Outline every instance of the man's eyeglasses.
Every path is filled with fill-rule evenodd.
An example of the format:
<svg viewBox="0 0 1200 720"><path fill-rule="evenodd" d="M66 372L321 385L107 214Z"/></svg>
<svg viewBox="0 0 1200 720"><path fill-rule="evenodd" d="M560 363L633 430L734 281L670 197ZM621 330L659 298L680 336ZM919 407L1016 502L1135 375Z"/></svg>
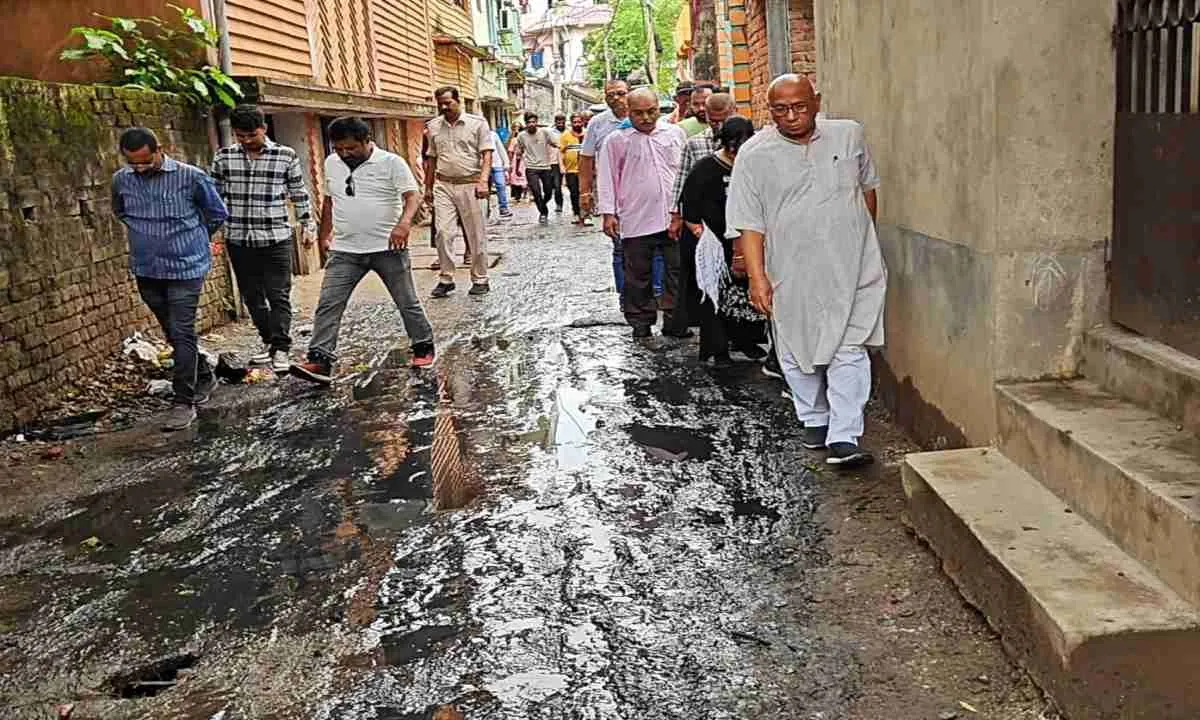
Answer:
<svg viewBox="0 0 1200 720"><path fill-rule="evenodd" d="M786 105L782 104L772 104L768 106L771 113L782 117L792 113L798 116L808 113L809 107L806 102Z"/></svg>
<svg viewBox="0 0 1200 720"><path fill-rule="evenodd" d="M345 192L346 196L351 197L355 197L355 191L353 179L353 175L348 176L346 181Z"/></svg>

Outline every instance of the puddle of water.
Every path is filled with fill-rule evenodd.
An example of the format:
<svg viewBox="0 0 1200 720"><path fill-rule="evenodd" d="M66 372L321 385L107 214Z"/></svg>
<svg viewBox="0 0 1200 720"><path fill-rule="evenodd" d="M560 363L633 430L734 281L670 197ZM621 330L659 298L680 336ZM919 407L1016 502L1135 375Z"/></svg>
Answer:
<svg viewBox="0 0 1200 720"><path fill-rule="evenodd" d="M387 635L383 636L380 641L386 664L393 666L403 666L431 654L440 643L453 639L462 632L461 628L451 625L429 625L407 633Z"/></svg>
<svg viewBox="0 0 1200 720"><path fill-rule="evenodd" d="M543 672L525 672L512 675L497 681L485 685L485 689L507 704L534 702L541 702L558 693L565 691L568 686L568 677L557 673Z"/></svg>
<svg viewBox="0 0 1200 720"><path fill-rule="evenodd" d="M571 387L561 386L557 390L551 434L556 448L556 454L559 468L563 470L572 470L584 465L588 457L588 435L596 428L597 418L583 409L589 398L588 393Z"/></svg>
<svg viewBox="0 0 1200 720"><path fill-rule="evenodd" d="M667 461L706 460L711 457L713 449L712 441L705 437L700 436L696 430L672 426L649 426L635 423L624 427L634 442L644 447L651 456Z"/></svg>

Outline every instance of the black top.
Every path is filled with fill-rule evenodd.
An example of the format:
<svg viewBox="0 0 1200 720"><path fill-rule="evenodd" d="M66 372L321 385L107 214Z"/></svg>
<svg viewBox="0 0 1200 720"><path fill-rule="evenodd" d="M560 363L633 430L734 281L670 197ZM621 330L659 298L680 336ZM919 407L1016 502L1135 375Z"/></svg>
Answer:
<svg viewBox="0 0 1200 720"><path fill-rule="evenodd" d="M726 229L725 213L728 188L732 167L726 164L714 154L700 160L693 167L685 181L680 200L683 220L690 223L705 223L722 242L726 250L726 261L730 261L732 254L732 241L724 237Z"/></svg>

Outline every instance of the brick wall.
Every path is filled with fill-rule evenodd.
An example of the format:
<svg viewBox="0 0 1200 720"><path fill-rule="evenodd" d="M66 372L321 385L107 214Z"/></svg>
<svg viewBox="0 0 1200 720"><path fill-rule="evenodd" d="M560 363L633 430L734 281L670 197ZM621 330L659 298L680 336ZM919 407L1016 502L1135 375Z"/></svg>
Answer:
<svg viewBox="0 0 1200 720"><path fill-rule="evenodd" d="M109 179L119 163L115 140L123 128L137 124L153 128L174 158L207 165L211 155L206 126L198 115L171 96L95 86L55 85L0 78L0 432L32 421L39 413L54 406L75 382L109 361L129 332L157 327L141 303L127 268L128 247L122 225L111 215ZM202 296L198 326L204 331L226 320L234 306L225 261L217 261Z"/></svg>
<svg viewBox="0 0 1200 720"><path fill-rule="evenodd" d="M752 117L757 127L770 123L766 106L766 89L771 80L769 62L765 0L745 0L746 35L749 48ZM813 0L789 0L789 25L791 70L816 80L816 42L814 20Z"/></svg>

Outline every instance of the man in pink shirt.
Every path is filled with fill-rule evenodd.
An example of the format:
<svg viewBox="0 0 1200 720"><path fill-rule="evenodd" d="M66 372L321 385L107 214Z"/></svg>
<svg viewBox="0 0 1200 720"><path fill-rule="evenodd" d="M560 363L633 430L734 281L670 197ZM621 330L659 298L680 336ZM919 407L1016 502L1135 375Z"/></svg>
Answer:
<svg viewBox="0 0 1200 720"><path fill-rule="evenodd" d="M680 258L677 236L669 233L673 195L672 191L686 139L685 133L676 126L659 122L659 101L655 91L643 87L627 95L631 127L615 131L605 141L597 167L598 210L602 215L605 235L621 241L624 253L624 312L636 338L649 337L659 309L663 310L663 335L683 338L691 336L684 317L673 318L679 282ZM655 250L660 248L665 262L664 293L657 303L651 287L652 264Z"/></svg>

